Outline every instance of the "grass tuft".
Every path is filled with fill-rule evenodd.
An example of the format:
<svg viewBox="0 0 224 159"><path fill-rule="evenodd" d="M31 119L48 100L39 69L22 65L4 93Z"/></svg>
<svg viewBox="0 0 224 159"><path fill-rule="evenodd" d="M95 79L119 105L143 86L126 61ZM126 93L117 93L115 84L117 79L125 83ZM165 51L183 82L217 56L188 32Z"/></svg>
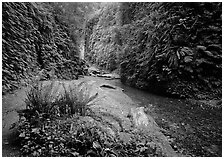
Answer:
<svg viewBox="0 0 224 159"><path fill-rule="evenodd" d="M43 83L40 83L32 85L28 93L27 92L27 97L25 101L26 105L26 108L32 112L36 112L38 114L44 114L49 117L50 116L54 116L58 113L57 105L60 100L59 87L59 85L55 84L54 80L53 82L52 82L48 85L43 85Z"/></svg>
<svg viewBox="0 0 224 159"><path fill-rule="evenodd" d="M65 111L64 108L67 108L68 113L71 114L78 114L82 116L85 116L90 109L90 105L91 107L94 103L93 100L97 98L98 94L97 92L96 94L91 96L91 88L87 83L83 82L80 83L80 84L72 86L70 85L68 86L68 90L65 86L65 84L63 84L63 87L65 92L61 100L62 100L62 104L60 107L62 111Z"/></svg>
<svg viewBox="0 0 224 159"><path fill-rule="evenodd" d="M84 82L81 82L80 84L66 87L64 83L62 85L64 89L64 93L62 93L60 85L53 81L52 80L50 84L43 85L43 83L38 82L32 84L28 93L27 92L27 97L25 101L27 109L32 112L36 112L38 114L44 114L49 118L57 116L72 115L77 114L83 116L85 116L90 109L90 106L94 105L94 104L93 100L97 98L98 94L98 93L91 95L91 86Z"/></svg>

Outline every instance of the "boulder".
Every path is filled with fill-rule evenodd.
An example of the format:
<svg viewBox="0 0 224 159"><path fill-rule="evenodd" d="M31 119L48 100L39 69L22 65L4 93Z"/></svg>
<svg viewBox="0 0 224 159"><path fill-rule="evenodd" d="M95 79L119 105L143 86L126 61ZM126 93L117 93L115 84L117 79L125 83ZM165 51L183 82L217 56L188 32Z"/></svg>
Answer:
<svg viewBox="0 0 224 159"><path fill-rule="evenodd" d="M117 87L110 84L103 84L99 86L102 88L106 88L113 89L117 89L115 88Z"/></svg>
<svg viewBox="0 0 224 159"><path fill-rule="evenodd" d="M120 76L117 74L104 74L100 75L96 75L99 77L103 77L107 79L107 80L114 79L120 79Z"/></svg>
<svg viewBox="0 0 224 159"><path fill-rule="evenodd" d="M95 76L101 73L100 70L94 67L89 67L88 69L88 73L93 76Z"/></svg>

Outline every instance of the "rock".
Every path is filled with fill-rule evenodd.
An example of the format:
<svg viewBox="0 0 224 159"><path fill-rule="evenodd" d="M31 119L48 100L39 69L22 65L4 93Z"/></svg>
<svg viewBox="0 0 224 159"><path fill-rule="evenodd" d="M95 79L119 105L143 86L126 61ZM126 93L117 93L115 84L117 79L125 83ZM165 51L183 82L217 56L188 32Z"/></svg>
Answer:
<svg viewBox="0 0 224 159"><path fill-rule="evenodd" d="M111 79L120 79L120 76L117 74L105 74L101 75L96 75L99 77L104 77L108 79L106 80Z"/></svg>
<svg viewBox="0 0 224 159"><path fill-rule="evenodd" d="M83 70L84 74L87 75L89 74L88 69L88 67L85 67Z"/></svg>
<svg viewBox="0 0 224 159"><path fill-rule="evenodd" d="M104 84L100 85L101 89L102 87L105 88L116 89L116 87L112 85L108 84Z"/></svg>
<svg viewBox="0 0 224 159"><path fill-rule="evenodd" d="M96 75L101 73L100 72L99 70L94 70L92 71L91 72L91 73Z"/></svg>
<svg viewBox="0 0 224 159"><path fill-rule="evenodd" d="M84 75L79 75L78 78L84 78Z"/></svg>
<svg viewBox="0 0 224 159"><path fill-rule="evenodd" d="M101 73L100 70L94 67L89 67L88 70L89 74L92 75L96 75Z"/></svg>
<svg viewBox="0 0 224 159"><path fill-rule="evenodd" d="M144 112L144 107L140 107L136 108L132 108L130 112L130 115L132 119L133 123L135 126L135 127L139 128L146 127L149 125L149 122L147 117L145 113Z"/></svg>
<svg viewBox="0 0 224 159"><path fill-rule="evenodd" d="M105 80L113 80L113 78L105 78Z"/></svg>

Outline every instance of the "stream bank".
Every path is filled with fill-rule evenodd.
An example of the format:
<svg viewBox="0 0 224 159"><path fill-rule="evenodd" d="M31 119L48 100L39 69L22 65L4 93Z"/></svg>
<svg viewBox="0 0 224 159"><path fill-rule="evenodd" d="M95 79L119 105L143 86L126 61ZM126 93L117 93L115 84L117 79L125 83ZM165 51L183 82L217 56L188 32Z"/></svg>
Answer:
<svg viewBox="0 0 224 159"><path fill-rule="evenodd" d="M123 89L109 84L110 83L101 78L95 77L91 77L87 76L78 80L66 81L54 81L52 88L58 92L54 95L64 93L64 89L72 87L77 88L76 85L85 82L88 86L89 90L91 94L98 94L94 105L90 108L96 113L94 114L100 113L105 114L105 118L103 115L104 122L106 121L110 123L107 125L103 125L102 122L100 128L104 129L113 136L115 135L119 135L119 139L126 144L136 143L131 140L136 139L137 144L150 144L146 148L147 148L147 152L141 150L136 147L132 147L139 151L139 155L162 156L170 157L173 156L181 156L181 154L178 154L173 150L168 141L161 131L157 124L155 123L154 119L149 116L145 115L143 108L137 108L135 104L130 97L123 93ZM3 97L4 101L3 111L3 135L5 138L3 148L4 146L3 156L20 156L15 140L18 138L18 134L16 134L16 128L14 125L14 129L10 129L18 120L18 116L17 112L22 109L24 109L25 104L24 102L26 98L25 88L15 92L11 96L10 94ZM52 81L43 81L40 83L46 86L51 85ZM145 142L139 140L137 135L139 133L145 134L142 136ZM90 120L87 120L88 115L83 117L89 122L96 122L94 118ZM138 155L137 150L136 153L131 155ZM41 145L35 145L41 148ZM111 129L111 126L116 129Z"/></svg>
<svg viewBox="0 0 224 159"><path fill-rule="evenodd" d="M222 152L222 129L222 114L221 107L212 107L202 103L202 104L191 102L193 101L176 99L165 97L160 96L148 93L122 84L118 79L108 80L104 78L100 77L93 77L89 76L86 78L96 81L96 83L108 83L115 86L120 87L126 95L132 99L134 103L140 107L144 107L146 113L153 117L158 125L163 129L163 134L167 137L169 142L174 150L179 153L183 154L185 156L221 156ZM18 156L18 148L14 144L15 142L8 140L13 138L13 131L9 130L10 125L17 120L16 114L16 110L23 109L24 107L23 100L22 100L25 96L25 88L17 91L13 94L9 94L3 97L3 156Z"/></svg>
<svg viewBox="0 0 224 159"><path fill-rule="evenodd" d="M128 95L132 100L140 106L145 107L147 113L151 115L159 126L160 127L166 130L164 133L169 139L174 150L187 156L205 156L207 157L222 156L222 110L220 100L205 100L199 101L191 99L178 99L162 96L156 95L151 93L127 86L123 84L118 80L114 80L110 83L118 86L125 90L124 93Z"/></svg>
<svg viewBox="0 0 224 159"><path fill-rule="evenodd" d="M105 81L107 81L111 84L119 87L123 89L125 94L129 96L139 107L144 107L147 114L153 117L158 125L166 131L163 132L170 142L173 149L177 152L182 154L186 156L190 156L215 157L222 156L222 101L214 99L201 100L189 99L179 99L158 95L145 91L138 89L125 85L119 80L109 80L105 77ZM95 76L95 80L101 81L103 79Z"/></svg>

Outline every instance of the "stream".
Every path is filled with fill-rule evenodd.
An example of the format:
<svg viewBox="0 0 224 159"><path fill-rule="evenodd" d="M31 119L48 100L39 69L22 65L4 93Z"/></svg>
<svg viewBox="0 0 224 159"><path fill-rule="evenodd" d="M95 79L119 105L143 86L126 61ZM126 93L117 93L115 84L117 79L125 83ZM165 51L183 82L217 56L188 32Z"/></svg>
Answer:
<svg viewBox="0 0 224 159"><path fill-rule="evenodd" d="M193 103L189 100L182 99L178 99L162 96L157 95L128 86L121 83L120 80L105 80L106 82L119 87L123 89L125 94L129 96L138 106L145 107L146 113L151 115L162 129L164 129L164 134L168 139L171 145L175 151L182 154L186 156L222 156L222 108L211 107L205 106L207 105ZM98 81L104 80L104 79L98 77L94 77L94 80Z"/></svg>

